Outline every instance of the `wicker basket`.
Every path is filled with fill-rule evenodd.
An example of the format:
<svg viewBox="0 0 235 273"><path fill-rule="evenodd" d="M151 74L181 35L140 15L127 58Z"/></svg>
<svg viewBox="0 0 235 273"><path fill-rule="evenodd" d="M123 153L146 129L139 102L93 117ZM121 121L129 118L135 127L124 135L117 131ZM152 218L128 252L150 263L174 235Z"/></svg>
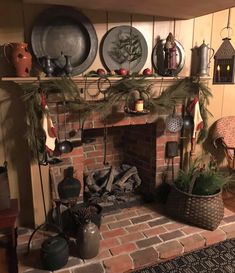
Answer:
<svg viewBox="0 0 235 273"><path fill-rule="evenodd" d="M205 196L195 195L183 192L178 189L173 185L168 197L166 205L166 209L168 214L172 217L193 225L210 230L215 230L218 226L223 218L224 212L224 206L222 198L222 194L220 190L217 194Z"/></svg>

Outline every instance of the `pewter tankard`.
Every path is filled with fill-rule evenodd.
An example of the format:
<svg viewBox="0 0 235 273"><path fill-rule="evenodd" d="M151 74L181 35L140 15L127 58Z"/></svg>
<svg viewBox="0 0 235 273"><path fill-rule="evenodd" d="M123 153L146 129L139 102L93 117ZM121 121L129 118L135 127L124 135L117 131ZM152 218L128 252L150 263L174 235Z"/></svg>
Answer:
<svg viewBox="0 0 235 273"><path fill-rule="evenodd" d="M199 76L203 76L208 75L208 70L211 59L213 57L214 53L214 49L210 48L207 44L206 46L204 39L203 42L199 48L198 47L199 61L198 74ZM211 52L210 54L209 61L208 59L209 52Z"/></svg>

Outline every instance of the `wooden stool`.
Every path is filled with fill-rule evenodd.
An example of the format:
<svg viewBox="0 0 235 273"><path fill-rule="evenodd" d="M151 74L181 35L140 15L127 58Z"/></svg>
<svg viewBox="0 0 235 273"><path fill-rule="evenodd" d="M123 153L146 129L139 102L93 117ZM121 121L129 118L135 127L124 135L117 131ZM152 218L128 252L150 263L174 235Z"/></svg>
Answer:
<svg viewBox="0 0 235 273"><path fill-rule="evenodd" d="M0 229L3 228L10 228L11 230L11 243L13 248L17 247L16 246L17 229L16 226L16 220L19 214L18 201L17 199L11 199L11 206L9 209L1 210L0 211Z"/></svg>

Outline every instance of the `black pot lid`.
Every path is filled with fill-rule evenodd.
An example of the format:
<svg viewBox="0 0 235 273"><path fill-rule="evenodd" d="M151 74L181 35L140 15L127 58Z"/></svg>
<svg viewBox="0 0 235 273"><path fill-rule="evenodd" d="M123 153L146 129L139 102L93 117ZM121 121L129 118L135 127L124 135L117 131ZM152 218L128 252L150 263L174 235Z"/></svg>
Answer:
<svg viewBox="0 0 235 273"><path fill-rule="evenodd" d="M53 60L54 64L60 68L65 67L65 59L64 55L71 56L71 63L73 68L72 75L76 75L80 74L88 68L93 62L97 53L98 43L96 32L92 24L87 17L77 10L71 7L63 6L55 6L42 12L36 20L32 30L31 39L31 44L33 52L37 59L41 62L43 57L48 56Z"/></svg>
<svg viewBox="0 0 235 273"><path fill-rule="evenodd" d="M101 52L102 55L101 58L108 70L112 71L113 70L117 70L121 68L124 68L133 72L139 72L145 64L147 57L148 52L147 43L144 37L140 31L135 28L131 26L119 26L113 28L106 33L101 44L102 49Z"/></svg>
<svg viewBox="0 0 235 273"><path fill-rule="evenodd" d="M55 237L50 237L43 242L41 248L41 250L48 253L52 253L59 252L63 250L68 247L68 243L67 242L63 237L59 236L53 236Z"/></svg>

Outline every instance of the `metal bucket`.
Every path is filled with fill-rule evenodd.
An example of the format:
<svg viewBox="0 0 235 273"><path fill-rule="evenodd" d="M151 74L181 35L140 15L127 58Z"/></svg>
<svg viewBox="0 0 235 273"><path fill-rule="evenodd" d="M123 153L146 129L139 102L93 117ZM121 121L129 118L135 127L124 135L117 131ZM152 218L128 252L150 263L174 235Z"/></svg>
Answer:
<svg viewBox="0 0 235 273"><path fill-rule="evenodd" d="M0 210L2 210L10 208L10 193L8 177L7 168L7 164L8 163L4 162L4 166L0 166Z"/></svg>

